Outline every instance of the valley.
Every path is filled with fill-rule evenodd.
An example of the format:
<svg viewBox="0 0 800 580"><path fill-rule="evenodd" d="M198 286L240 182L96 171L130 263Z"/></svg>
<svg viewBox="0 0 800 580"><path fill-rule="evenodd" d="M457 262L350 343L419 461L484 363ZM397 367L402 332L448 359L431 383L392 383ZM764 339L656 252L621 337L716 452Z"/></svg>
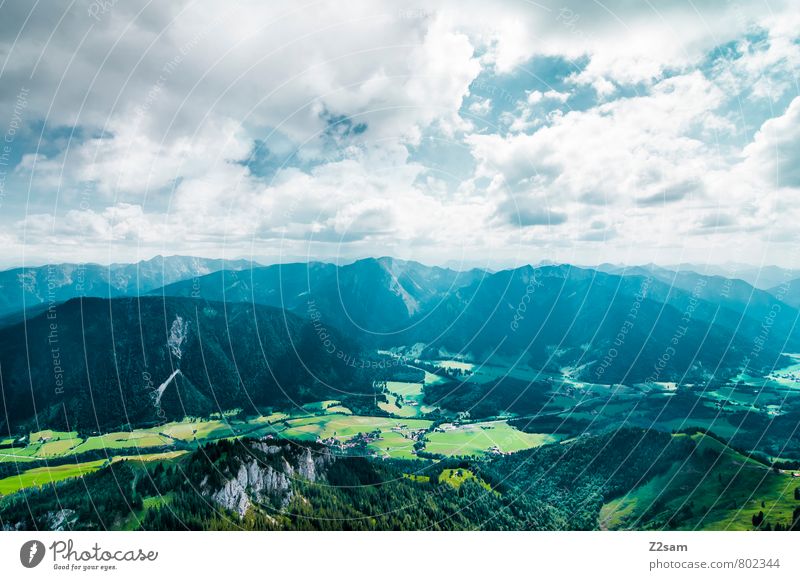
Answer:
<svg viewBox="0 0 800 580"><path fill-rule="evenodd" d="M790 321L799 313L786 304L763 341L759 320L773 309L775 298L760 290L756 301L741 288L719 300L708 290L716 281L692 275L669 287L660 271L620 275L565 266L528 267L494 273L477 270L461 272L385 258L341 266L311 263L221 270L166 285L140 297L78 297L48 305L47 310L0 323L0 418L0 527L80 529L85 525L122 529L338 529L485 529L788 529L795 526L800 507L800 391L798 379L800 339ZM111 522L80 503L81 490L95 489L113 509ZM116 495L101 486L109 478L131 484ZM22 504L40 502L42 514L25 515ZM65 495L79 503L56 509ZM397 507L398 516L379 515Z"/></svg>
<svg viewBox="0 0 800 580"><path fill-rule="evenodd" d="M273 439L321 445L337 456L418 463L409 477L417 483L430 476L413 475L453 459L479 464L495 457L514 457L518 452L636 427L665 432L681 432L696 445L692 455L612 501L604 504L597 520L602 529L635 529L654 526L707 529L752 529L752 513L765 512L765 521L790 522L795 505L792 470L771 468L765 452L743 455L722 441L742 438L734 423L744 403L748 414L769 415L780 397L789 397L780 404L793 409L795 390L753 393L754 385L725 386L717 390L699 390L693 385L655 384L630 386L586 384L563 375L560 381L550 372L540 412L526 415L504 412L499 416L470 418L471 407L451 411L445 405L424 404L431 388L459 389L470 383L491 398L492 381L505 377L535 381L541 373L528 369L471 364L461 361L416 359L396 368L407 379L418 375L420 381L378 381L374 390L387 400L376 403L383 415L357 415L340 400L323 400L247 418L238 408L206 418L186 418L154 427L90 435L46 430L4 439L0 451L0 507L6 497L93 474L120 462L150 462L179 465L182 459L216 442ZM669 405L691 394L698 415L685 414L686 402L675 412ZM473 476L456 477L448 471L441 480L456 489ZM785 459L795 453L784 448L780 455Z"/></svg>

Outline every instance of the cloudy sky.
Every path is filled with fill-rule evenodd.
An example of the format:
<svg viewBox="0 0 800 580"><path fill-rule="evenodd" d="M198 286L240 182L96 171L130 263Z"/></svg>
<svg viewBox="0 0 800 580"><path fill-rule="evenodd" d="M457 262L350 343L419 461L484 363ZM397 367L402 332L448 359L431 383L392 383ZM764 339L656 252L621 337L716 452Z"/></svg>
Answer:
<svg viewBox="0 0 800 580"><path fill-rule="evenodd" d="M267 260L391 255L434 263L507 265L552 260L577 263L712 262L800 265L797 225L800 221L800 11L789 1L704 0L661 2L634 0L599 1L311 2L154 2L105 0L64 2L13 0L0 4L0 260L4 265L50 261L127 261L174 253Z"/></svg>

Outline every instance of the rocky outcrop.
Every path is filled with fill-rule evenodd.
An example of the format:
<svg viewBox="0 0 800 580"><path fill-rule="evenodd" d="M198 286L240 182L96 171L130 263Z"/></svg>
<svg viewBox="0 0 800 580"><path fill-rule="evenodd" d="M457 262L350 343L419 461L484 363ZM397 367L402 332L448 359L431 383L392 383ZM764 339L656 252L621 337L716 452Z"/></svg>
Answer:
<svg viewBox="0 0 800 580"><path fill-rule="evenodd" d="M280 445L270 441L256 441L249 445L250 456L243 457L235 474L224 482L223 486L211 493L211 498L224 509L238 514L240 518L244 517L254 504L269 502L282 507L288 505L294 494L293 485L299 478L312 483L324 479L325 468L335 460L328 450L323 448L314 452L308 448L286 443Z"/></svg>
<svg viewBox="0 0 800 580"><path fill-rule="evenodd" d="M296 475L311 482L315 482L324 468L332 462L333 458L329 451L313 454L310 449L305 448L297 459L296 465L291 465L284 456L284 462L286 471L292 476Z"/></svg>
<svg viewBox="0 0 800 580"><path fill-rule="evenodd" d="M52 531L63 531L70 528L77 518L75 510L69 509L62 509L55 512L51 512L47 514L47 519L48 529Z"/></svg>

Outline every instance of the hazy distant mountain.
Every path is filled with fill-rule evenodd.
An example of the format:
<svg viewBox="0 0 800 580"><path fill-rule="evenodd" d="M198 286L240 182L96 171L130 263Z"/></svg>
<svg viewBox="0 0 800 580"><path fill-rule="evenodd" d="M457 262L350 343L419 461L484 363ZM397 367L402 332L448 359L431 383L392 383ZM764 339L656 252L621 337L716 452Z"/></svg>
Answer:
<svg viewBox="0 0 800 580"><path fill-rule="evenodd" d="M86 296L111 298L144 294L154 289L176 281L201 276L224 269L236 270L251 266L251 262L244 260L229 260L176 256L165 257L157 256L151 259L133 264L113 264L106 266L95 264L56 264L30 268L16 268L0 272L0 318L9 323L21 320L23 308L33 315L41 311L51 303L60 303L75 297Z"/></svg>
<svg viewBox="0 0 800 580"><path fill-rule="evenodd" d="M671 272L655 272L653 276L665 284L653 286L653 297L670 304L684 311L690 311L693 316L713 318L719 323L734 329L738 327L741 334L759 334L762 325L768 324L772 340L791 334L796 326L798 313L792 308L787 308L786 304L792 305L791 300L784 303L773 293L755 288L743 280L715 275L708 276L689 271ZM701 300L701 304L693 306L692 297ZM676 288L685 292L675 292Z"/></svg>
<svg viewBox="0 0 800 580"><path fill-rule="evenodd" d="M206 299L229 302L248 302L284 308L309 316L319 317L321 324L333 326L348 333L371 335L391 334L404 330L412 319L430 311L451 292L480 280L489 274L480 270L458 271L437 267L429 267L415 262L383 257L365 259L343 266L315 262L277 265L254 268L237 272L218 272L198 279L174 283L152 293L170 296L201 296Z"/></svg>
<svg viewBox="0 0 800 580"><path fill-rule="evenodd" d="M55 319L43 313L21 324L0 329L0 368L4 395L0 404L0 426L7 420L14 425L37 416L41 424L82 430L113 429L127 423L138 425L237 408L254 409L254 405L276 405L344 397L345 393L371 388L371 383L359 383L356 371L327 351L311 322L282 310L246 304L221 304L191 299L146 297L105 300L95 298L73 299L57 307ZM341 351L358 354L358 346L331 328L328 335Z"/></svg>
<svg viewBox="0 0 800 580"><path fill-rule="evenodd" d="M678 265L666 266L664 269L682 272L694 272L702 275L722 277L741 280L758 289L765 290L797 276L797 271L770 265L756 266L745 264L728 263L724 264L693 264L683 263Z"/></svg>
<svg viewBox="0 0 800 580"><path fill-rule="evenodd" d="M798 276L798 271L791 269L783 268L776 266L756 266L732 263L724 264L699 264L685 263L663 266L652 264L633 266L604 263L592 268L603 272L621 275L629 275L651 273L663 279L676 273L685 274L693 273L703 276L740 280L760 290L768 290Z"/></svg>
<svg viewBox="0 0 800 580"><path fill-rule="evenodd" d="M785 345L798 346L798 334L790 323L773 323L767 344L754 348L763 321L750 316L746 307L734 300L713 302L651 277L614 275L570 266L528 267L496 273L477 284L452 293L426 321L404 335L405 344L426 343L431 357L439 351L469 356L478 362L493 356L517 359L534 367L556 370L571 366L583 378L600 382L699 379L732 376L749 356L751 370L774 365ZM784 309L781 320L793 320L798 313Z"/></svg>
<svg viewBox="0 0 800 580"><path fill-rule="evenodd" d="M728 325L732 328L739 328L740 334L759 333L761 325L768 323L772 341L792 334L798 322L796 309L800 304L800 283L785 282L773 288L762 290L739 278L729 278L716 274L703 274L689 269L671 270L651 264L625 267L605 264L599 267L602 271L616 275L651 277L664 284L651 285L651 297L667 303L683 311L690 311L693 317L715 318L719 323ZM701 299L704 303L694 306L691 298ZM719 309L729 311L724 317L718 314Z"/></svg>
<svg viewBox="0 0 800 580"><path fill-rule="evenodd" d="M721 268L718 274L726 277L737 278L745 281L757 288L764 290L780 284L797 277L799 273L796 269L783 268L776 266L765 266L761 267L746 265L734 265L729 268Z"/></svg>
<svg viewBox="0 0 800 580"><path fill-rule="evenodd" d="M800 278L794 278L796 279L786 280L768 290L770 294L780 299L791 307L800 308Z"/></svg>
<svg viewBox="0 0 800 580"><path fill-rule="evenodd" d="M765 331L764 340L768 339L777 348L789 349L794 342L792 338L799 330L800 282L785 281L777 286L764 291L739 278L729 278L719 275L704 275L691 270L681 270L673 271L652 265L640 268L671 288L683 290L686 294L672 292L667 297L662 286L660 295L654 296L684 311L690 310L695 317L713 317L717 323L724 325L742 335L756 337ZM692 297L702 299L704 303L692 308ZM790 271L772 267L771 268L785 275ZM653 287L654 292L658 292L659 287Z"/></svg>

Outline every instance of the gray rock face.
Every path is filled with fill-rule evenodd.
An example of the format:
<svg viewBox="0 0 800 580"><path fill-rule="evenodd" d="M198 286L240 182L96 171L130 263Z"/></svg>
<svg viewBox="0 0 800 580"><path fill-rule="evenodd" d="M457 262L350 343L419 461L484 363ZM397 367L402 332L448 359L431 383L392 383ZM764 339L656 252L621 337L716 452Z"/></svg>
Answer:
<svg viewBox="0 0 800 580"><path fill-rule="evenodd" d="M273 455L279 452L284 448L280 446L259 441L253 444L253 448L258 449L268 455Z"/></svg>
<svg viewBox="0 0 800 580"><path fill-rule="evenodd" d="M264 442L255 442L250 447L267 455L282 454L280 468L275 468L252 458L241 463L235 476L225 482L223 486L211 494L212 499L224 509L237 513L242 519L255 503L260 503L270 499L274 500L282 506L288 505L294 494L292 481L299 478L313 483L323 479L325 469L335 460L327 449L316 454L306 447L298 454L296 449L289 445L282 446Z"/></svg>
<svg viewBox="0 0 800 580"><path fill-rule="evenodd" d="M76 519L76 512L71 509L62 509L58 511L49 513L47 514L48 529L55 531L62 531L68 528Z"/></svg>
<svg viewBox="0 0 800 580"><path fill-rule="evenodd" d="M322 456L317 459L313 457L310 450L307 448L298 465L298 469L300 476L312 482L316 481L318 471L324 463L324 459Z"/></svg>
<svg viewBox="0 0 800 580"><path fill-rule="evenodd" d="M22 522L17 522L12 527L12 525L8 523L4 523L2 527L3 528L0 528L1 531L19 531L24 529L24 523Z"/></svg>

